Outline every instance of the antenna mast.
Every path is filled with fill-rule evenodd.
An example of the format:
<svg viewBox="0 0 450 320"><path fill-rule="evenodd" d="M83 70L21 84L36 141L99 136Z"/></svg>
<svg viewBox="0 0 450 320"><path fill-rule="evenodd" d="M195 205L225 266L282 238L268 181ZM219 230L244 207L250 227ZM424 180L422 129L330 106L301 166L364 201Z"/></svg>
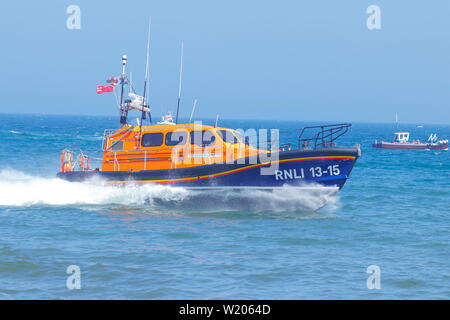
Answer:
<svg viewBox="0 0 450 320"><path fill-rule="evenodd" d="M142 123L145 118L145 108L147 104L147 92L149 73L149 50L150 46L151 26L151 16L149 19L148 35L147 40L146 66L145 73L144 89L143 94L143 107L141 115L140 127L140 131L141 131ZM151 114L149 110L149 119L151 123Z"/></svg>
<svg viewBox="0 0 450 320"><path fill-rule="evenodd" d="M184 45L182 40L181 45L181 56L180 67L179 86L178 99L177 104L177 108L176 119L175 123L178 124L178 119L180 103L181 90L182 84L182 80L183 62L183 55Z"/></svg>
<svg viewBox="0 0 450 320"><path fill-rule="evenodd" d="M194 103L193 106L189 120L189 123L191 123L193 116L196 106L197 102L197 99L194 99Z"/></svg>
<svg viewBox="0 0 450 320"><path fill-rule="evenodd" d="M396 111L396 121L397 131L399 128L398 118L398 114Z"/></svg>
<svg viewBox="0 0 450 320"><path fill-rule="evenodd" d="M127 56L123 54L122 59L122 66L121 83L121 90L120 105L121 113L120 120L120 124L125 125L127 122L128 109L124 107L123 101L124 97L124 84L126 79L125 68L127 61Z"/></svg>

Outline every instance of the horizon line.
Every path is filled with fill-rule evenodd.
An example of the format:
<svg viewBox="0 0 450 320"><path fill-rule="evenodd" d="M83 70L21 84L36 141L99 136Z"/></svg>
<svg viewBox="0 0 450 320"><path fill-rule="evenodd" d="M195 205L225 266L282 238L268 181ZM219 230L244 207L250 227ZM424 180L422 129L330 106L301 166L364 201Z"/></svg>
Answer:
<svg viewBox="0 0 450 320"><path fill-rule="evenodd" d="M275 121L296 122L294 121L303 122L316 122L331 123L335 122L344 123L342 122L348 123L371 124L396 124L396 122L382 122L366 121L338 120L314 120L310 119L304 120L278 119L261 118L257 119L241 118L220 118L223 120L233 120L256 121ZM29 112L20 113L0 112L0 115L35 116L65 116L88 117L117 117L113 115L86 114L75 114L67 113L63 114L53 113L27 113ZM401 122L398 124L413 125L450 125L450 123L443 123L421 122ZM204 117L199 119L214 120L215 118ZM185 117L181 117L182 120Z"/></svg>

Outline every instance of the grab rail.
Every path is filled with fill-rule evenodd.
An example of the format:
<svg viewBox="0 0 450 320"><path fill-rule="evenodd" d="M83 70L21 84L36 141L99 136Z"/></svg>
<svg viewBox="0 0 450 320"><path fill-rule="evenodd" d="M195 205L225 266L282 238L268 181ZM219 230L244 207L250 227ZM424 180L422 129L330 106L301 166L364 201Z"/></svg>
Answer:
<svg viewBox="0 0 450 320"><path fill-rule="evenodd" d="M303 150L323 148L335 147L335 141L340 137L346 133L352 125L348 123L344 123L342 124L333 124L329 125L313 126L303 127L298 139L298 149ZM310 131L314 131L312 137L308 138L303 138L303 134Z"/></svg>

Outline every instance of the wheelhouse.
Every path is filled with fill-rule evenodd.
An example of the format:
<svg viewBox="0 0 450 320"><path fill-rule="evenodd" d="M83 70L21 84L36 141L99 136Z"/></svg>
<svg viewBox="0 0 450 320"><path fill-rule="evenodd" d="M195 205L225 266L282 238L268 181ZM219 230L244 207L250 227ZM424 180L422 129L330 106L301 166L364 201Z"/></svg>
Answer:
<svg viewBox="0 0 450 320"><path fill-rule="evenodd" d="M176 125L133 126L129 125L115 131L106 131L103 144L102 171L132 171L165 169L195 166L216 163L222 163L236 160L241 157L247 157L268 151L255 148L246 143L242 135L237 130L194 124L180 124Z"/></svg>
<svg viewBox="0 0 450 320"><path fill-rule="evenodd" d="M408 132L397 132L393 134L395 135L394 142L403 143L407 143L409 141L409 137L410 133Z"/></svg>

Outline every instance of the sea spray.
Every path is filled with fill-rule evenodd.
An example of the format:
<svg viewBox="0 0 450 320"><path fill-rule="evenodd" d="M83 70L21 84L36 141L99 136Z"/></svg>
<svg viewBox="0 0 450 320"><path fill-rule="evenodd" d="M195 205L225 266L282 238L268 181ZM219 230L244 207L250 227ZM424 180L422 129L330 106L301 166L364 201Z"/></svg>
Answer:
<svg viewBox="0 0 450 320"><path fill-rule="evenodd" d="M150 202L154 198L159 198L163 200L179 200L186 196L187 192L180 188L173 188L156 185L146 185L142 186L130 185L123 187L108 185L103 181L98 180L94 180L86 182L70 182L56 178L47 178L31 176L19 171L7 170L2 170L0 173L0 205L14 206L49 205L96 204L102 205L109 204L132 205L142 205Z"/></svg>
<svg viewBox="0 0 450 320"><path fill-rule="evenodd" d="M316 185L310 185L306 188L302 189L291 187L286 187L272 191L248 189L240 190L233 189L227 190L220 189L202 190L194 190L178 187L150 184L141 185L135 184L129 184L125 186L108 185L105 181L95 180L84 182L70 182L56 178L49 178L32 176L22 172L13 170L1 170L0 175L0 206L69 205L112 205L131 206L144 209L159 208L171 209L190 212L246 211L251 212L277 212L314 211L328 204L330 208L337 204L337 188L327 188Z"/></svg>

